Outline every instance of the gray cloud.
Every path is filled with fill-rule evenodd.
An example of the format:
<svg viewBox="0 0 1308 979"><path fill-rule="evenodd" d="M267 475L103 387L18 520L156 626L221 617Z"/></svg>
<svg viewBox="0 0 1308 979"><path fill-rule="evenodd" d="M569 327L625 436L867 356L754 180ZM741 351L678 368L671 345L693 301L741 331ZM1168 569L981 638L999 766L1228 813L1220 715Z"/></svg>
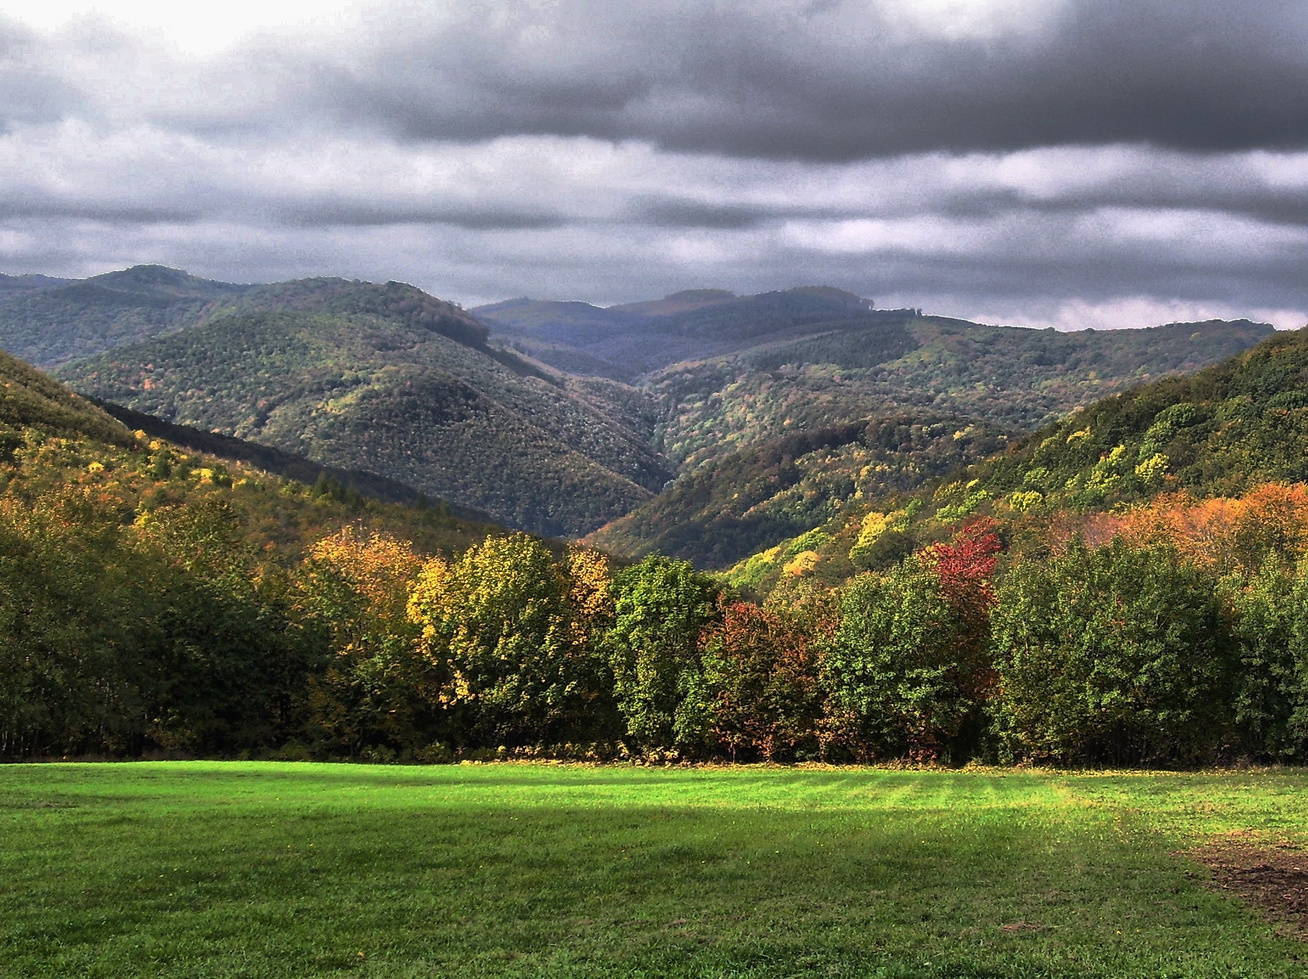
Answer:
<svg viewBox="0 0 1308 979"><path fill-rule="evenodd" d="M545 2L489 1L463 6L382 5L337 28L252 36L221 52L191 57L153 36L90 21L47 33L0 20L0 270L82 274L153 260L240 282L313 274L407 279L439 295L469 303L522 294L618 303L705 284L749 292L823 281L882 301L1065 325L1198 311L1272 310L1286 325L1308 310L1308 107L1308 6L1287 0L982 0L924 5L916 0Z"/></svg>
<svg viewBox="0 0 1308 979"><path fill-rule="evenodd" d="M130 116L201 134L269 133L345 127L401 140L474 142L521 134L645 141L668 150L757 158L842 161L925 152L1005 151L1032 146L1134 143L1199 152L1308 147L1308 13L1300 0L1261 0L1255 5L1209 0L995 0L960 6L999 11L991 21L950 30L950 7L883 0L728 2L657 0L636 5L573 0L534 5L504 1L470 5L456 18L440 6L417 14L401 6L371 14L365 29L251 41L215 59L188 62L138 38L85 30L41 43L18 27L0 27L0 116L12 121L45 120L93 110L107 118ZM102 68L81 77L60 78L50 45L76 50L77 60ZM913 8L933 14L903 21Z"/></svg>
<svg viewBox="0 0 1308 979"><path fill-rule="evenodd" d="M505 17L502 5L491 5L457 23L378 40L370 54L347 69L324 61L309 97L309 110L406 139L482 140L514 132L647 141L672 150L773 158L844 160L927 151L1007 150L1027 146L1134 142L1203 152L1308 146L1308 23L1301 2L1264 0L1255 8L1222 0L1089 0L1045 5L1058 13L1033 34L1015 28L988 36L896 35L882 5L848 0L818 8L675 3L600 5L564 0L531 16Z"/></svg>
<svg viewBox="0 0 1308 979"><path fill-rule="evenodd" d="M29 31L0 17L0 132L7 131L15 125L48 122L64 117L85 108L87 100L76 84L61 76L58 66L51 63L52 51Z"/></svg>

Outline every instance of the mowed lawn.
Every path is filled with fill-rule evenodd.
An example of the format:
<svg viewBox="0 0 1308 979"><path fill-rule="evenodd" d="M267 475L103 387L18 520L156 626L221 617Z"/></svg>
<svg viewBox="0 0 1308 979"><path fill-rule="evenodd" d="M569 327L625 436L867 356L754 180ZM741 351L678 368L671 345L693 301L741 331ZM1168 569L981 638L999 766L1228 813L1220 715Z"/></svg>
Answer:
<svg viewBox="0 0 1308 979"><path fill-rule="evenodd" d="M1181 851L1237 831L1273 841L1308 841L1308 773L1300 771L1181 774L1070 774L993 770L945 772L751 767L659 769L511 764L416 767L197 762L0 766L0 975L7 976L946 976L1303 976L1308 946L1277 935L1255 912L1202 886L1209 873Z"/></svg>

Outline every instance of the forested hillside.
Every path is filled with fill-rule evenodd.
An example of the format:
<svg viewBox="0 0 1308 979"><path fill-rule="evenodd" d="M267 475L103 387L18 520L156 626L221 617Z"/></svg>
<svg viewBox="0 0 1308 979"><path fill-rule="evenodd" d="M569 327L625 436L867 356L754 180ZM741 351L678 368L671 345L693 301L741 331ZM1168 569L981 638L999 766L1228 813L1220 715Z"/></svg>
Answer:
<svg viewBox="0 0 1308 979"><path fill-rule="evenodd" d="M176 424L112 403L92 400L93 404L137 433L143 432L152 439L161 439L175 446L228 462L244 463L256 469L320 488L327 487L334 493L351 493L382 502L435 507L443 513L474 521L491 523L488 515L441 500L434 500L408 485L371 472L326 466L298 455L216 432Z"/></svg>
<svg viewBox="0 0 1308 979"><path fill-rule="evenodd" d="M69 284L74 280L58 278L39 274L10 275L0 273L0 295L7 296L19 293L28 293Z"/></svg>
<svg viewBox="0 0 1308 979"><path fill-rule="evenodd" d="M994 450L1006 433L1017 435L1037 421L1060 416L1088 399L1155 376L1190 371L1218 357L1240 352L1272 330L1249 322L1185 324L1131 331L1064 333L984 326L923 316L903 316L836 329L798 341L758 346L738 354L675 367L652 375L647 383L667 412L658 434L669 457L682 463L685 473L662 494L589 538L616 553L635 557L658 550L716 568L822 524L860 500L903 490ZM839 434L859 430L877 431L875 448ZM822 449L806 455L785 448L808 440Z"/></svg>
<svg viewBox="0 0 1308 979"><path fill-rule="evenodd" d="M707 288L613 308L517 299L478 310L485 320L410 286L318 278L253 286L213 282L160 266L140 266L79 281L10 276L0 290L0 344L42 364L60 364L60 375L86 394L178 424L260 443L341 471L370 472L514 526L551 534L580 535L634 511L679 474L793 433L825 431L903 412L1014 431L1031 429L1099 396L1163 373L1188 371L1249 346L1271 328L1245 322L1185 324L1147 330L1071 334L991 327L922 315L916 310L875 310L870 301L831 288L809 287L745 297ZM659 545L719 563L791 532L800 522L841 508L851 458L826 464L825 481L792 487L774 504L728 485L754 463L731 461L612 533L609 545L631 554ZM732 504L683 514L684 501L701 498L706 479L716 485L710 496ZM904 477L919 464L886 456L879 462Z"/></svg>
<svg viewBox="0 0 1308 979"><path fill-rule="evenodd" d="M459 553L500 528L451 516L439 509L376 504L329 478L311 486L278 478L248 466L182 450L173 444L135 432L22 362L0 353L0 756L74 752L130 754L162 750L211 752L270 750L306 736L306 724L340 707L310 691L313 676L326 676L334 654L325 608L342 599L316 571L315 555L375 547L402 548L418 556Z"/></svg>
<svg viewBox="0 0 1308 979"><path fill-rule="evenodd" d="M399 282L379 284L328 278L315 278L263 285L241 285L202 279L174 269L148 264L79 280L62 280L39 276L4 277L0 282L0 347L28 362L48 367L207 322L214 318L233 314L293 310L350 315L372 315L431 330L473 345L484 345L488 329L461 309Z"/></svg>
<svg viewBox="0 0 1308 979"><path fill-rule="evenodd" d="M60 374L80 391L176 422L264 443L342 468L370 470L408 484L425 493L479 509L510 525L559 534L586 532L650 497L671 475L641 432L628 426L640 422L620 391L611 397L603 382L574 383L506 355L494 357L482 347L470 321L401 294L395 304L381 289L347 290L329 282L326 297L312 291L320 311L235 314L67 367Z"/></svg>
<svg viewBox="0 0 1308 979"><path fill-rule="evenodd" d="M1096 399L1173 372L1189 372L1242 351L1272 333L1272 327L1246 321L1179 324L1136 330L1063 332L987 326L929 316L903 316L868 322L855 321L811 337L664 369L646 378L646 384L664 407L666 420L659 430L661 447L672 460L688 468L733 449L770 439L785 431L852 421L892 409L909 407L978 418L1011 431L1030 431Z"/></svg>
<svg viewBox="0 0 1308 979"><path fill-rule="evenodd" d="M891 413L851 423L800 431L708 462L672 483L664 492L586 538L587 542L615 554L634 557L659 553L690 560L701 568L722 569L749 555L822 524L865 499L879 500L894 492L908 492L928 480L995 453L1007 443L1006 435L992 425L928 411Z"/></svg>
<svg viewBox="0 0 1308 979"><path fill-rule="evenodd" d="M1020 547L1043 539L1050 526L1061 525L1065 536L1087 523L1097 525L1095 515L1140 505L1162 494L1182 494L1195 500L1242 495L1267 482L1294 483L1308 480L1308 329L1274 335L1249 351L1189 376L1163 379L1098 402L1020 441L1014 440L1004 452L909 492L872 495L826 521L814 521L804 532L739 564L728 577L743 587L764 591L809 577L837 583L866 568L885 567L917 548L945 538L963 521L982 517L1000 519L1008 538Z"/></svg>

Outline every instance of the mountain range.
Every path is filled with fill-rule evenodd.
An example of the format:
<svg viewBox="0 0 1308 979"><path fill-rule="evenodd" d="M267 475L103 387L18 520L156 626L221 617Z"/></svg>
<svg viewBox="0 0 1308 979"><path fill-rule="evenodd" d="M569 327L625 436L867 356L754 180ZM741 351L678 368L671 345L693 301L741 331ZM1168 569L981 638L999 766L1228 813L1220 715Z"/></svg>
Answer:
<svg viewBox="0 0 1308 979"><path fill-rule="evenodd" d="M748 296L708 288L611 308L520 299L467 311L408 286L320 278L258 286L213 282L156 265L78 280L23 276L0 278L0 348L47 369L82 393L174 424L257 443L343 472L366 471L512 526L565 537L597 532L595 540L627 556L661 548L721 567L864 499L903 489L985 455L1097 399L1170 374L1190 372L1238 353L1272 334L1271 327L1246 321L1175 324L1150 329L1069 333L982 325L908 309L879 310L866 298L820 286Z"/></svg>

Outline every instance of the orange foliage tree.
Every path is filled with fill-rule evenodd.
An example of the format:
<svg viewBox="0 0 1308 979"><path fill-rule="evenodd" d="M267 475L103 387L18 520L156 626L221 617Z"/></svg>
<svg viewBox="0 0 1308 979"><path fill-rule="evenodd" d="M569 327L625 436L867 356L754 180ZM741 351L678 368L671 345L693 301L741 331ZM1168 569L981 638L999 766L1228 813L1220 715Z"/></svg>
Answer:
<svg viewBox="0 0 1308 979"><path fill-rule="evenodd" d="M1083 537L1093 546L1119 535L1137 546L1169 544L1200 566L1221 575L1236 573L1248 578L1269 556L1276 555L1294 562L1303 554L1308 540L1308 486L1302 484L1265 483L1239 498L1214 498L1200 501L1183 492L1162 494L1146 505L1120 514L1099 514L1087 521Z"/></svg>
<svg viewBox="0 0 1308 979"><path fill-rule="evenodd" d="M325 670L312 681L310 692L311 728L325 751L384 758L420 748L430 724L430 689L438 683L429 664L415 650L419 630L406 616L409 591L423 564L409 543L382 533L363 533L350 525L313 545L304 565L300 583L306 616L326 634L332 654Z"/></svg>

